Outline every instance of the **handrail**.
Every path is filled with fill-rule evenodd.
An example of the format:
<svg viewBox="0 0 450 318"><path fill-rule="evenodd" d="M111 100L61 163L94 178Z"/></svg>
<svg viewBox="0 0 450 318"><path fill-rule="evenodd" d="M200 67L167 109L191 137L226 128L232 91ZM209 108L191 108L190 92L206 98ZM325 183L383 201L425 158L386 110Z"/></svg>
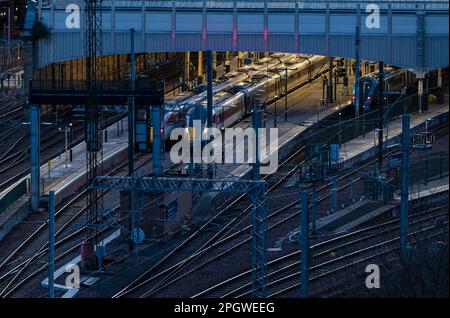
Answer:
<svg viewBox="0 0 450 318"><path fill-rule="evenodd" d="M235 2L238 8L258 8L263 9L266 1L269 8L279 8L281 9L294 8L297 1L303 8L319 9L321 8L325 9L328 3L334 9L343 8L341 9L357 8L358 5L377 4L383 7L390 5L394 9L404 9L402 10L418 9L418 3L425 9L429 10L438 9L448 9L448 1L444 0L421 1L407 0L349 0L345 1L339 0L304 0L300 1L294 0L235 0L207 0L206 4L208 8L233 8ZM167 1L148 0L144 1L124 0L104 0L101 6L104 8L110 8L114 6L116 8L142 8L143 6L147 8L155 7L160 8L171 8L174 1ZM195 8L202 9L204 0L196 0L182 1L176 1L176 8ZM42 7L42 11L51 9L51 4ZM82 1L80 4L83 5Z"/></svg>

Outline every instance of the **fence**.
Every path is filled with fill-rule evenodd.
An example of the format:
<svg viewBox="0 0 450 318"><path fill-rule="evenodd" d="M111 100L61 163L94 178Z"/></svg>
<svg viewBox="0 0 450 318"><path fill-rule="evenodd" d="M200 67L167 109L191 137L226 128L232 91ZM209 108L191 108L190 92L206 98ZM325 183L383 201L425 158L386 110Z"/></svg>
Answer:
<svg viewBox="0 0 450 318"><path fill-rule="evenodd" d="M378 123L379 109L364 113L358 117L343 121L339 123L325 127L321 126L319 136L318 136L316 132L313 140L317 140L321 143L333 144L346 142L356 138L377 128L378 128ZM388 125L389 122L399 117L404 113L410 113L418 111L418 95L412 95L384 107L384 117L383 115L384 126Z"/></svg>
<svg viewBox="0 0 450 318"><path fill-rule="evenodd" d="M0 44L0 73L16 70L16 71L23 68L23 63L22 46L22 42L18 41L12 41L9 43L2 41Z"/></svg>
<svg viewBox="0 0 450 318"><path fill-rule="evenodd" d="M436 179L440 179L445 177L449 175L449 156L448 152L444 153L434 154L429 156L426 154L427 150L417 150L424 152L419 160L415 160L410 164L409 171L409 184L425 184ZM394 179L392 184L396 189L400 189L401 177L401 172L400 167L392 167L388 169L388 174Z"/></svg>
<svg viewBox="0 0 450 318"><path fill-rule="evenodd" d="M0 213L4 210L12 203L19 199L21 196L25 194L27 190L27 186L26 184L27 180L24 180L18 184L1 198L0 201Z"/></svg>
<svg viewBox="0 0 450 318"><path fill-rule="evenodd" d="M7 221L0 225L0 241L10 232L12 228L18 224L24 219L31 214L31 211L30 204L25 204L27 205L22 206L19 210L8 218Z"/></svg>

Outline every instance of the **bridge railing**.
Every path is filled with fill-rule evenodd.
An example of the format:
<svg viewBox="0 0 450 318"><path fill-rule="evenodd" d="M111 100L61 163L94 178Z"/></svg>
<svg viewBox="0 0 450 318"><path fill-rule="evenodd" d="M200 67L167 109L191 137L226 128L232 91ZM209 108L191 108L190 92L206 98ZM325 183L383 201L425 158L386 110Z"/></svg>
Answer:
<svg viewBox="0 0 450 318"><path fill-rule="evenodd" d="M88 89L96 89L99 94L105 93L112 94L124 94L133 92L132 83L128 80L119 80L97 81L94 87L88 80L44 80L32 80L30 84L30 92L35 93L43 92L44 93L84 93L88 91ZM144 80L135 80L135 93L141 95L151 94L155 92L164 91L164 80L154 80L146 79Z"/></svg>
<svg viewBox="0 0 450 318"><path fill-rule="evenodd" d="M444 0L421 1L407 0L349 0L345 1L337 0L304 0L299 2L299 8L308 9L326 9L328 3L331 9L356 9L359 4L362 8L370 4L377 4L383 9L391 5L392 9L417 10L419 3L421 7L428 10L439 9L444 9L448 8L448 1ZM210 0L206 2L207 8L233 8L234 2L239 8L256 9L263 9L265 5L265 1L261 0ZM276 8L280 9L294 8L297 1L291 0L268 0L267 3L268 8ZM114 6L117 8L142 8L142 2L130 0L114 0ZM191 0L189 1L175 1L177 8L197 8L202 9L204 0ZM148 7L171 8L173 1L146 1L144 6ZM113 7L113 1L109 0L104 0L102 5L106 8Z"/></svg>

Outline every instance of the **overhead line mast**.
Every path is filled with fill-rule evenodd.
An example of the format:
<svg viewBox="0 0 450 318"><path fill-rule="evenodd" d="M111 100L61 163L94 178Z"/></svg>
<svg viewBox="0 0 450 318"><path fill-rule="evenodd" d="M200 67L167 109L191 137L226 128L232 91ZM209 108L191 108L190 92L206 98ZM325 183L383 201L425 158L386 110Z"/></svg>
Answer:
<svg viewBox="0 0 450 318"><path fill-rule="evenodd" d="M101 7L103 0L85 0L86 24L85 42L86 58L86 68L87 98L88 102L85 106L85 125L86 147L86 172L88 185L92 184L93 180L98 176L103 174L102 126L100 126L101 118L101 105L97 95L97 89L99 80L101 80L102 68L101 62L102 48L102 18ZM89 245L90 255L89 260L91 265L95 264L94 247L97 242L99 215L103 208L103 202L98 189L88 187L87 192L87 221L89 228L86 240Z"/></svg>

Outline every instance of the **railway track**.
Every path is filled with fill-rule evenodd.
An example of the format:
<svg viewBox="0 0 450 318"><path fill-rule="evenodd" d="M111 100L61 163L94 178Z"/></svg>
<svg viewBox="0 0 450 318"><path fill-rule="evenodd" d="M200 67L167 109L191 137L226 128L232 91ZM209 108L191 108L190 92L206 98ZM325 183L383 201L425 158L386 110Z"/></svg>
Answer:
<svg viewBox="0 0 450 318"><path fill-rule="evenodd" d="M0 190L3 190L21 178L29 172L29 167L25 167L30 156L30 146L22 147L28 142L27 134L23 134L17 138L18 140L12 144L9 148L5 150L0 158L0 175L3 175L3 180L0 184ZM43 159L42 161L45 162L54 157L59 155L64 152L59 145L63 144L62 141L64 140L62 134L52 132L41 141L41 151ZM223 89L228 87L242 77L242 75L228 84L224 83L217 85L218 90ZM125 116L122 114L106 122L104 126L109 126ZM166 93L166 96L170 101L172 93L178 88L176 86L175 88ZM261 66L257 66L256 73L265 72L265 67ZM72 143L71 147L72 147L83 141L83 138L78 138ZM83 135L83 128L77 126L78 132L76 135ZM19 112L23 112L24 107L20 107L14 110L20 116ZM271 65L277 65L281 61L277 59L272 61L271 60ZM196 99L196 96L187 96L186 100ZM201 93L199 96L204 99L205 93ZM5 139L9 138L9 134L4 134ZM2 116L9 117L8 112ZM59 149L56 151L52 150L55 148Z"/></svg>
<svg viewBox="0 0 450 318"><path fill-rule="evenodd" d="M176 283L181 279L190 275L215 261L220 261L246 244L250 245L252 239L251 232L252 225L249 219L249 215L241 216L240 220L235 223L223 236L214 243L201 249L195 254L187 258L187 261L177 264L173 267L169 267L166 272L174 271L162 281L158 283L148 291L147 290L138 297L148 297L153 296ZM293 202L268 214L267 219L269 225L267 231L268 235L277 228L293 221L294 218L300 215L298 202L294 200ZM332 196L329 193L318 197L317 201L321 202ZM325 184L318 190L324 190L332 184ZM206 261L201 261L204 257L210 257ZM345 189L347 185L337 190L339 191ZM202 264L195 267L194 262ZM245 225L243 221L247 221Z"/></svg>
<svg viewBox="0 0 450 318"><path fill-rule="evenodd" d="M286 178L275 181L274 185L272 185L273 189L278 187L280 183L281 184L285 180L287 179ZM287 171L286 175L291 176L294 172L295 174L296 169L292 168L292 173L288 168ZM228 206L230 209L234 207L237 202L235 201L236 203L234 205ZM235 228L237 224L232 224L234 225L230 228ZM230 232L226 232L224 233L228 233ZM201 243L200 246L202 246L203 247ZM227 230L230 231L230 229ZM302 151L304 150L303 148ZM238 202L240 201L239 199Z"/></svg>
<svg viewBox="0 0 450 318"><path fill-rule="evenodd" d="M4 152L0 158L0 173L6 180L0 183L0 190L3 190L30 172L29 166L30 150L28 134L24 134ZM62 154L65 150L60 147L64 144L64 138L63 134L56 132L52 130L47 132L41 139L41 154L43 162ZM73 136L82 136L74 139L69 148L73 147L84 141L84 127L80 126L74 128ZM105 121L105 125L109 126L125 117L125 114L118 114L120 115L113 116Z"/></svg>
<svg viewBox="0 0 450 318"><path fill-rule="evenodd" d="M245 195L240 195L236 199L232 200L224 205L217 214L186 240L139 278L113 297L119 297L128 295L140 287L150 282L155 281L155 285L158 290L167 282L173 283L172 278L184 268L213 248L232 240L245 233L250 233L251 227L251 223L248 218L252 208L248 206L240 209L235 207L245 198ZM284 170L281 178L277 178L268 189L269 193L274 190L295 173L298 169L297 165L288 165L287 163L299 156L303 156L305 146L296 151L284 161L281 164L280 168ZM208 239L204 238L192 245L192 241L203 231L207 232L209 223L217 227L217 221L223 218L225 212L240 210L239 215L233 215L228 223L220 227L221 229L214 235ZM268 219L272 220L275 219L274 224L282 223L288 221L299 212L290 213L286 218L283 213L297 206L299 202L295 201L269 215ZM172 260L173 265L165 264L165 260L169 259L174 254L182 254L181 249L189 243L189 249L194 250L187 257L178 261ZM233 245L232 249L236 248L242 244L249 241L251 236L237 243L234 241L229 245ZM317 190L323 190L332 184L328 182ZM317 200L321 201L327 199L331 194L322 196ZM158 273L155 270L160 266L166 268ZM240 228L245 219L249 224ZM145 279L151 273L155 274ZM157 278L162 279L158 283ZM266 176L266 181L270 176ZM179 257L174 257L174 259L179 259ZM277 218L282 220L276 220Z"/></svg>
<svg viewBox="0 0 450 318"><path fill-rule="evenodd" d="M207 230L208 227L213 225L215 221L223 216L223 212L224 211L229 211L234 208L234 206L246 195L242 195L236 199L227 206L226 207L222 207L223 211L216 215L214 218L205 224L198 230L196 232L197 234L194 233L191 239L187 239L187 241L181 244L176 250L186 246L190 242L188 249L201 249L204 244L209 244L218 236L215 236L210 239L206 239L206 242L202 242L202 239L198 240L198 247L192 242L193 237L197 237L200 232ZM221 232L217 234L219 235L227 228L233 227L232 224L234 221L235 223L239 216L231 219ZM284 174L284 178L291 176L295 171L295 169L289 169L291 170ZM283 181L278 181L269 189L269 193L273 189L277 187L277 185ZM170 258L174 255L174 251L166 255L165 259ZM304 147L296 152L296 154L303 153ZM245 209L244 213L248 211L248 209Z"/></svg>
<svg viewBox="0 0 450 318"><path fill-rule="evenodd" d="M161 259L136 280L114 296L115 297L119 297L129 293L142 285L142 281L147 282L161 276L171 270L177 269L181 265L189 261L199 253L220 238L220 235L224 234L228 229L233 228L235 224L245 212L242 212L237 215L233 213L226 218L227 212L234 211L234 207L246 196L241 194L237 199L233 199L222 208L210 219L179 245ZM283 162L289 161L303 153L304 148L300 148ZM221 229L210 237L208 228L217 228L217 224L220 224ZM188 255L192 257L185 258L182 256L183 252ZM165 267L168 268L158 273L158 269L161 269ZM145 278L151 275L149 274L155 274L146 280ZM172 266L168 265L169 260ZM268 176L265 177L267 180Z"/></svg>
<svg viewBox="0 0 450 318"><path fill-rule="evenodd" d="M7 296L18 287L10 288L14 282L20 279L24 275L23 272L29 265L33 261L37 258L43 256L46 250L47 242L41 247L36 254L10 269L6 268L6 273L0 276L0 287L1 289L0 296ZM14 251L0 264L0 269L4 268L19 251L27 246L37 235L43 231L47 224L43 224L34 232ZM26 153L29 147L19 153L16 153L12 155L8 155L15 147L17 143L11 147L3 157L2 163L4 163L9 159L15 158L14 166L26 160L27 157L20 159L20 155ZM70 224L81 215L85 208L72 215L69 213L64 213L68 221L60 228L56 234L58 236ZM57 217L78 201L82 201L82 198L85 192L82 192L73 199L67 204L57 213ZM5 277L13 275L11 274L16 273L11 281L5 284ZM12 182L21 176L18 175L8 180L8 182ZM43 140L54 140L53 136ZM60 143L59 141L53 141L52 145ZM4 168L5 171L11 169L11 166ZM81 139L76 142L80 142L83 140ZM64 241L62 240L58 242Z"/></svg>
<svg viewBox="0 0 450 318"><path fill-rule="evenodd" d="M309 285L318 284L320 287L314 287L311 296L321 296L323 293L349 282L354 277L346 278L342 278L342 273L359 272L364 271L365 265L377 261L381 263L383 259L387 259L387 256L399 258L399 243L400 238L398 236L364 248L360 249L330 261L311 267L310 270L315 273L309 280ZM281 278L269 286L269 288L275 289L275 284L278 284L278 288L268 295L269 298L289 295L296 289L300 288L300 283L295 282L301 273L298 271L290 275ZM410 233L410 236L421 236L419 243L423 241L441 238L447 234L448 230L437 229L432 225L418 229ZM329 281L324 284L320 281L326 279ZM336 282L334 276L340 277ZM444 224L448 227L448 221ZM330 270L326 267L331 265Z"/></svg>
<svg viewBox="0 0 450 318"><path fill-rule="evenodd" d="M363 249L369 247L375 242L379 243L390 237L399 230L399 220L396 219L353 231L322 241L311 246L313 256L312 261L315 265L311 267L317 270L323 270L320 264L332 264L333 260L345 260L347 255L349 255L359 248ZM251 296L252 283L251 270L248 270L204 290L194 295L193 297L209 297L216 298L229 297L238 298ZM267 278L269 287L287 281L291 278L298 279L299 276L291 276L297 273L300 266L300 257L301 251L299 250L280 257L268 262L268 273ZM445 216L445 206L440 206L424 211L417 212L410 215L412 221L411 226L421 226L424 222L433 221L437 218Z"/></svg>
<svg viewBox="0 0 450 318"><path fill-rule="evenodd" d="M198 233L196 232L178 247L132 283L113 296L115 297L130 296L148 297L154 295L158 292L167 287L188 274L192 274L192 270L187 269L189 265L198 260L199 257L206 254L216 254L222 256L237 248L243 244L251 240L251 235L242 241L236 240L236 236L241 236L245 232L250 232L251 227L248 216L251 209L247 207L236 217L229 223L222 227L218 233L205 242L202 240L196 244L193 250L196 251L184 255L191 255L174 264L163 262L174 253L182 254L181 247L191 242ZM276 226L291 219L298 214L298 202L295 198L293 202L276 211L267 217ZM297 170L297 166L293 165L269 188L268 193L275 189L289 177L293 175ZM340 180L347 178L361 171L362 168L368 167L377 160L372 160L362 166L358 171L352 170L339 177ZM219 245L228 242L232 247L225 252L212 252L212 248L218 248ZM217 216L221 216L227 209L232 209L244 196L242 195L227 205ZM151 283L152 287L145 291L137 294L134 292L144 287L147 283ZM324 201L330 197L332 193L328 193L318 197L318 202ZM318 192L322 191L331 186L333 182L329 182L319 187ZM295 212L289 214L280 221L280 215L282 216L284 212L292 210L293 208L297 208ZM363 175L352 179L353 183L363 179ZM245 221L249 223L246 227L239 228L237 227ZM347 184L337 190L338 192L343 190L350 185ZM163 271L157 271L158 266L165 267ZM293 156L304 150L304 148L300 148ZM207 230L206 226L197 231ZM178 274L184 269L185 274ZM392 153L384 153L385 157ZM288 167L285 161L282 165ZM216 222L214 217L210 222ZM291 160L292 156L287 159ZM221 239L217 239L221 235Z"/></svg>
<svg viewBox="0 0 450 318"><path fill-rule="evenodd" d="M0 115L0 126L2 126L14 120L16 120L22 117L23 109L25 108L22 106L18 106L20 107L17 107L7 111L8 112L2 113Z"/></svg>
<svg viewBox="0 0 450 318"><path fill-rule="evenodd" d="M78 245L75 246L68 249L64 253L60 255L60 259L61 258L75 251L78 246ZM23 279L20 284L15 287L10 291L8 291L4 296L2 292L3 297L10 295L13 291L17 289L17 287L25 283L26 279ZM140 296L147 296L152 295L154 290L155 291L161 290L161 287L166 287L160 283L150 294L147 293ZM45 265L27 277L27 279L35 275L39 272L45 269ZM283 182L281 179L280 179L275 182L271 188L273 189ZM291 175L295 172L293 168L292 169L288 169L288 173L286 173L286 177ZM167 287L168 286L174 282L173 280L168 282L168 281L167 277L164 281L164 283L168 283ZM236 199L236 200L229 204L230 207L237 203L238 199ZM39 250L40 256L44 256L45 251ZM299 153L298 152L292 156L287 160L292 159L292 157L298 155ZM203 253L209 249L205 249L201 252ZM222 242L222 240L219 240L216 244ZM173 274L172 276L169 276L169 278L173 278ZM66 240L66 238L65 238L60 241L62 241ZM301 152L305 149L300 149ZM179 279L178 277L175 281ZM0 279L1 281L1 276ZM119 295L122 296L124 295Z"/></svg>
<svg viewBox="0 0 450 318"><path fill-rule="evenodd" d="M28 280L37 274L35 265L43 257L47 255L48 247L48 221L45 221L35 230L16 248L0 263L0 297L7 297ZM70 229L71 225L85 222L80 222L87 210L85 197L86 189L79 193L67 203L62 206L55 214L56 224L60 226L55 233L55 238L62 238L55 242L55 248L65 251L56 258L60 259L69 253L74 251L85 238L84 233L87 226L83 226L76 230ZM126 171L127 161L115 167L108 175L116 174L125 175ZM148 158L144 158L142 155L136 158L137 168L141 167L148 162ZM106 195L110 192L105 191L101 194ZM78 237L79 242L73 243ZM26 255L33 255L29 257Z"/></svg>
<svg viewBox="0 0 450 318"><path fill-rule="evenodd" d="M39 254L37 255L42 255L42 249ZM8 295L9 295L9 291L8 293L5 294ZM23 262L22 264L24 264Z"/></svg>

